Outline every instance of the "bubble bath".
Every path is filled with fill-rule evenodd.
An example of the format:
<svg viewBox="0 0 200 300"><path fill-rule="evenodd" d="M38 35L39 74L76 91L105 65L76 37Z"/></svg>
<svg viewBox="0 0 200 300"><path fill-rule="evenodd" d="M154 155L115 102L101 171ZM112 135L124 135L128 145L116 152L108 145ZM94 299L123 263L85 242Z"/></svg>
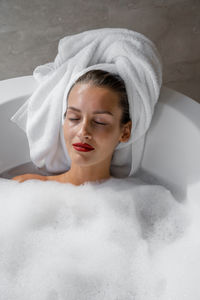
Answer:
<svg viewBox="0 0 200 300"><path fill-rule="evenodd" d="M6 179L0 178L0 300L11 300L104 300L200 300L199 280L200 276L200 251L199 222L200 204L191 194L189 199L183 203L177 202L169 190L160 185L150 185L136 178L119 179L115 178L100 182L90 182L77 186L50 181L29 180L22 183Z"/></svg>

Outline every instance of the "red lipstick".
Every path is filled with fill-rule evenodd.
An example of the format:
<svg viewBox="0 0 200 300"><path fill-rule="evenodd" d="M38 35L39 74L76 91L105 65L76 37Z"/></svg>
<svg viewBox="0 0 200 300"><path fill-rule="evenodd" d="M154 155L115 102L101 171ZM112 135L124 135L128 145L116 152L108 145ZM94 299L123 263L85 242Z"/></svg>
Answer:
<svg viewBox="0 0 200 300"><path fill-rule="evenodd" d="M73 146L77 151L86 152L94 150L94 149L91 145L84 143L85 144L80 143L76 143L71 145L73 145Z"/></svg>

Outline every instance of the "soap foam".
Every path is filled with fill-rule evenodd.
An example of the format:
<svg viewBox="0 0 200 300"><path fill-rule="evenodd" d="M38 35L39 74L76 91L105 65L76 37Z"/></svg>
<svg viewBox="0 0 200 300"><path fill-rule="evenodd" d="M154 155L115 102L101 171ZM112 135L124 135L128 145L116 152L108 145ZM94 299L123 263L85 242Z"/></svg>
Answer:
<svg viewBox="0 0 200 300"><path fill-rule="evenodd" d="M200 300L199 280L200 276L200 253L199 222L200 205L194 195L190 195L189 200L183 203L179 203L175 200L170 191L160 185L150 185L135 179L128 180L112 178L103 182L89 182L79 186L51 181L28 180L22 183L6 179L0 179L0 300L7 300L83 300L134 300Z"/></svg>

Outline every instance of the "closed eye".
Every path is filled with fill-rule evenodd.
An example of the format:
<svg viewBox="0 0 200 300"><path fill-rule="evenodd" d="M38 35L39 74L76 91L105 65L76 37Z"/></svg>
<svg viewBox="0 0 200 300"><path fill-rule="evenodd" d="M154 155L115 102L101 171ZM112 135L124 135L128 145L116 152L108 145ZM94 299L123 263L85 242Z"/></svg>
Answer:
<svg viewBox="0 0 200 300"><path fill-rule="evenodd" d="M102 123L95 121L93 121L97 124L102 125L108 125L106 123ZM75 121L80 119L74 118L69 118L70 121Z"/></svg>

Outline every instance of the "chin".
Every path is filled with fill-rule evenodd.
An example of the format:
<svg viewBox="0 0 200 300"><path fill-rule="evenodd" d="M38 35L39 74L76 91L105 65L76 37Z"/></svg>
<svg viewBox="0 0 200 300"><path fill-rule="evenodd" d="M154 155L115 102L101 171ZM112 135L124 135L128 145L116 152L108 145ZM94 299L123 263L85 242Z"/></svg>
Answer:
<svg viewBox="0 0 200 300"><path fill-rule="evenodd" d="M82 155L81 155L74 157L74 154L71 158L71 161L75 164L86 166L88 165L88 166L92 164L96 164L95 163L92 159L91 161L91 158L85 157Z"/></svg>

